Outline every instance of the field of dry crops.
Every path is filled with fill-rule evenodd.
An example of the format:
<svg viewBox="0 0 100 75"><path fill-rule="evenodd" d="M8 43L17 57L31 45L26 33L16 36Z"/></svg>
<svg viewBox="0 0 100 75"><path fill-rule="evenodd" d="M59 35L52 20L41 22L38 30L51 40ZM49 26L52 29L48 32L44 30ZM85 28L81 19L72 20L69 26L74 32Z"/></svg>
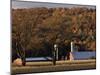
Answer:
<svg viewBox="0 0 100 75"><path fill-rule="evenodd" d="M23 73L21 74L26 73L36 73L40 72L38 73L43 72L48 72L61 71L65 71L80 70L95 69L96 67L96 60L75 60L71 61L57 61L55 67L52 62L48 61L50 62L28 62L27 61L26 66L20 66L12 65L11 71L12 69L12 74L19 74Z"/></svg>

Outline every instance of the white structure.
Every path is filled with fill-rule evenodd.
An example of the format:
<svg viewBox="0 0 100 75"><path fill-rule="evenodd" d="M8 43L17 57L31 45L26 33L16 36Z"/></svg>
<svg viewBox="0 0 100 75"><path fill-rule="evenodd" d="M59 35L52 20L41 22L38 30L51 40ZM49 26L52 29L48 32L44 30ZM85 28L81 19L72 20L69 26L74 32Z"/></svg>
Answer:
<svg viewBox="0 0 100 75"><path fill-rule="evenodd" d="M71 43L71 52L75 51L74 50L74 45L72 41Z"/></svg>
<svg viewBox="0 0 100 75"><path fill-rule="evenodd" d="M70 60L74 60L73 53L72 53L74 50L74 44L75 43L71 42L71 49L70 56Z"/></svg>

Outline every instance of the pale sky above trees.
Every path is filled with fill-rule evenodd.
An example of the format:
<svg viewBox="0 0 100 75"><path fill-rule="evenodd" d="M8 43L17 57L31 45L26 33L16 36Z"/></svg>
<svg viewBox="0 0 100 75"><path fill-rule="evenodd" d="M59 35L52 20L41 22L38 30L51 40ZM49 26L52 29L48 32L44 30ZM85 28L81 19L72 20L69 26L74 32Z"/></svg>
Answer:
<svg viewBox="0 0 100 75"><path fill-rule="evenodd" d="M65 4L54 3L40 2L35 2L29 1L31 2L27 1L22 1L16 0L12 0L12 8L16 8L14 9L19 8L28 8L41 7L53 8L58 7L65 7L69 8L76 7L80 7L91 8L95 9L97 7L90 5L79 5Z"/></svg>

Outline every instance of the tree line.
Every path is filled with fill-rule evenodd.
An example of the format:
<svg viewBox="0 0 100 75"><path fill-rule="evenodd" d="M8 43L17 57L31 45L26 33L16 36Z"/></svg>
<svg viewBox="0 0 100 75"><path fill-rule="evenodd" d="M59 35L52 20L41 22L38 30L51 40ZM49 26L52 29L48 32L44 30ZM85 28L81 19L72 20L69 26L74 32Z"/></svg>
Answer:
<svg viewBox="0 0 100 75"><path fill-rule="evenodd" d="M74 41L77 47L78 47L78 51L95 51L96 49L96 9L82 8L59 8L53 8L39 7L41 8L36 8L12 9L12 44L12 49L13 51L16 50L14 46L16 46L15 43L15 42L20 43L21 47L25 50L27 54L25 55L30 56L46 56L50 55L51 56L52 51L54 42L55 43L58 43L61 48L63 48L63 45L70 46L70 42L73 41Z"/></svg>

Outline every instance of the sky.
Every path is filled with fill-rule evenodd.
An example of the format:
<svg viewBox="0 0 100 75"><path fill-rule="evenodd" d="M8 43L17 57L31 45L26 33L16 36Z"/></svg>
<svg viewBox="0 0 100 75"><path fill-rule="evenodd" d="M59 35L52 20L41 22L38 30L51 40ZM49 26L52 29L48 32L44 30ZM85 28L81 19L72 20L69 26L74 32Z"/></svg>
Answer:
<svg viewBox="0 0 100 75"><path fill-rule="evenodd" d="M12 8L17 9L25 8L29 8L42 7L52 8L61 7L71 8L74 7L82 7L91 8L95 9L95 6L87 5L77 5L67 4L53 3L41 2L27 1L22 1L12 0Z"/></svg>

